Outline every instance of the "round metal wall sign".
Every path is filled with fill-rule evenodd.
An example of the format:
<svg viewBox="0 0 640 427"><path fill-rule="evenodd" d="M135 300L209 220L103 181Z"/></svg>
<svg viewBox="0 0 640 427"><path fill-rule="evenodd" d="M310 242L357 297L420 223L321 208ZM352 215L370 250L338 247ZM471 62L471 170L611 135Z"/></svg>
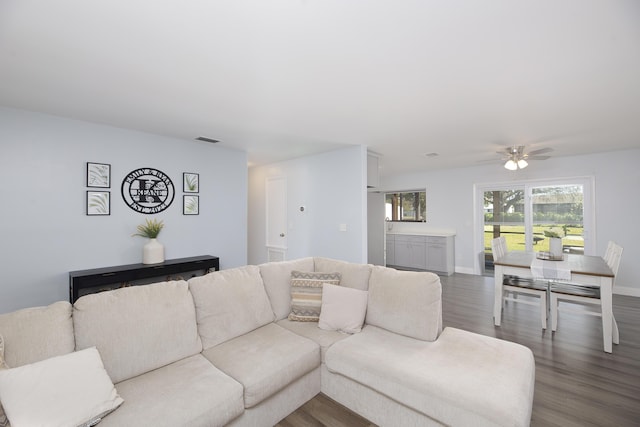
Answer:
<svg viewBox="0 0 640 427"><path fill-rule="evenodd" d="M131 209L144 214L153 214L161 212L168 208L173 201L175 194L174 185L168 176L164 173L156 169L150 168L140 168L131 172L124 178L121 189L123 198L125 202Z"/></svg>

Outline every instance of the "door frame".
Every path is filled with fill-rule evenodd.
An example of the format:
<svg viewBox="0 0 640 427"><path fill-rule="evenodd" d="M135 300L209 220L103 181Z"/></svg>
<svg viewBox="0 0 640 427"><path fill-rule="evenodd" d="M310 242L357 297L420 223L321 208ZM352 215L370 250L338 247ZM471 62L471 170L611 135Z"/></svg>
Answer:
<svg viewBox="0 0 640 427"><path fill-rule="evenodd" d="M583 231L585 255L595 255L597 246L596 237L595 204L595 178L591 176L579 176L575 177L568 177L514 181L504 181L488 183L480 183L474 184L474 251L477 255L474 262L474 274L483 275L484 269L484 192L494 190L508 190L516 188L524 188L525 194L525 230L531 230L533 225L531 199L531 188L536 187L570 185L578 184L583 186ZM532 247L531 237L528 232L526 236L527 247Z"/></svg>
<svg viewBox="0 0 640 427"><path fill-rule="evenodd" d="M277 260L279 261L286 260L288 245L287 226L288 222L287 209L288 204L287 199L287 191L288 185L286 176L274 176L266 178L265 183L265 243L267 254L267 259ZM283 223L280 228L280 233L284 234L278 242L271 241L270 235L272 223L271 213L273 208L270 204L274 202L272 195L272 184L278 182L282 191L280 195L282 205L280 207L282 210L281 215L283 215Z"/></svg>

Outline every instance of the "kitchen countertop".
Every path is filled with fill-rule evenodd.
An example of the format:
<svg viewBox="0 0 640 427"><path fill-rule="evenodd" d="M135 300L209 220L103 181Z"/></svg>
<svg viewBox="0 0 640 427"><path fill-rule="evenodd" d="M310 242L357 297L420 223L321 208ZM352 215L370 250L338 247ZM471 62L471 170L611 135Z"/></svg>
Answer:
<svg viewBox="0 0 640 427"><path fill-rule="evenodd" d="M455 236L457 234L453 232L433 231L434 232L426 231L417 231L413 232L409 231L396 232L392 230L385 233L388 235L405 235L409 236L413 235L420 236L445 237Z"/></svg>

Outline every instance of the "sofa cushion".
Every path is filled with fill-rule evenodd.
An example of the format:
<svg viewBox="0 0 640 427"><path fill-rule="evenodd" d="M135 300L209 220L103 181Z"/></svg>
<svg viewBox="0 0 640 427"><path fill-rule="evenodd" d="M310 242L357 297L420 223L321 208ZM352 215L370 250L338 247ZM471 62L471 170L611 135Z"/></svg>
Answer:
<svg viewBox="0 0 640 427"><path fill-rule="evenodd" d="M8 369L8 366L5 361L4 356L4 339L2 335L0 335L0 370L4 369Z"/></svg>
<svg viewBox="0 0 640 427"><path fill-rule="evenodd" d="M214 365L243 385L244 389L244 402L245 408L253 407L320 365L320 352L318 344L283 328L273 322L258 329L214 347L207 349L203 353Z"/></svg>
<svg viewBox="0 0 640 427"><path fill-rule="evenodd" d="M70 303L64 301L60 301L47 306L28 308L0 315L0 334L4 339L5 353L4 357L8 366L17 367L53 357L73 352L75 347L72 317L72 307Z"/></svg>
<svg viewBox="0 0 640 427"><path fill-rule="evenodd" d="M291 301L291 272L295 270L300 271L314 271L314 259L310 257L296 260L266 263L259 265L260 273L263 280L265 289L268 295L272 308L277 320L286 319L290 313Z"/></svg>
<svg viewBox="0 0 640 427"><path fill-rule="evenodd" d="M319 328L317 323L313 322L304 322L292 321L287 319L283 319L277 322L278 325L315 342L320 346L321 354L321 360L323 363L326 351L332 344L338 341L349 337L349 335L336 331L324 330Z"/></svg>
<svg viewBox="0 0 640 427"><path fill-rule="evenodd" d="M274 320L274 315L257 266L247 266L238 268L219 271L190 279L189 284L195 302L198 328L205 349L209 348L258 328Z"/></svg>
<svg viewBox="0 0 640 427"><path fill-rule="evenodd" d="M318 272L308 272L292 271L291 276L291 312L288 316L289 320L298 321L302 321L317 322L320 315L323 284L328 283L338 285L340 284L340 273Z"/></svg>
<svg viewBox="0 0 640 427"><path fill-rule="evenodd" d="M5 363L4 358L4 343L2 335L0 335L0 370L7 369L8 369L8 365ZM7 419L2 405L0 402L0 427L8 427L9 425L8 419Z"/></svg>
<svg viewBox="0 0 640 427"><path fill-rule="evenodd" d="M123 401L117 392L105 370L98 352L94 347L84 350L54 357L20 367L0 371L0 393L6 413L13 427L30 426L72 426L91 425L121 405Z"/></svg>
<svg viewBox="0 0 640 427"><path fill-rule="evenodd" d="M98 426L107 427L133 426L138 425L160 427L187 426L196 427L223 426L241 414L244 410L242 385L225 374L215 367L200 354L198 354L116 384L118 391L126 403L104 419Z"/></svg>
<svg viewBox="0 0 640 427"><path fill-rule="evenodd" d="M366 323L386 329L406 336L423 340L432 341L436 339L442 328L441 285L439 277L435 274L427 272L401 271L390 268L375 266L372 271L369 288L369 295L366 319Z"/></svg>
<svg viewBox="0 0 640 427"><path fill-rule="evenodd" d="M354 263L320 257L314 257L315 271L324 271L339 272L341 275L341 281L340 285L362 290L368 290L372 265Z"/></svg>
<svg viewBox="0 0 640 427"><path fill-rule="evenodd" d="M77 350L94 346L98 348L107 371L115 383L144 373L200 352L202 345L198 334L193 299L185 281L171 281L147 285L135 286L83 296L77 300L74 306L73 315Z"/></svg>
<svg viewBox="0 0 640 427"><path fill-rule="evenodd" d="M535 379L535 366L532 352L522 345L452 328L446 328L436 342L428 342L398 335L372 326L366 326L361 333L336 343L327 350L325 363L328 370L355 381L430 417L445 425L471 425L478 426L495 425L528 426L530 421Z"/></svg>
<svg viewBox="0 0 640 427"><path fill-rule="evenodd" d="M356 289L333 285L324 283L323 287L322 304L318 327L325 330L334 330L350 334L360 332L364 322L367 306L368 292Z"/></svg>

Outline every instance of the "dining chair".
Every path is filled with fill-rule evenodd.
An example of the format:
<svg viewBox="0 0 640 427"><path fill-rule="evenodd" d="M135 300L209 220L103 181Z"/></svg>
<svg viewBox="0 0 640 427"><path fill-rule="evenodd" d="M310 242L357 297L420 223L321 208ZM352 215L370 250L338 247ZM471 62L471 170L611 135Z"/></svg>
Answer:
<svg viewBox="0 0 640 427"><path fill-rule="evenodd" d="M492 242L492 253L494 262L499 258L503 256L507 253L507 246L506 239L503 235L493 239ZM503 298L509 296L509 291L504 289L503 290ZM517 294L512 294L514 299L517 299Z"/></svg>
<svg viewBox="0 0 640 427"><path fill-rule="evenodd" d="M618 245L612 241L609 241L606 248L603 258L608 265L611 266L612 257L615 251L615 247Z"/></svg>
<svg viewBox="0 0 640 427"><path fill-rule="evenodd" d="M600 307L597 311L587 310L571 310L569 306L563 306L563 310L576 311L585 314L602 317L601 306L600 288L561 282L550 282L550 304L552 331L557 331L559 304L560 301L575 303L591 306L596 305ZM603 258L614 274L612 286L617 276L622 254L623 248L615 242L609 241L606 252ZM615 317L613 317L612 334L612 340L614 344L619 344L619 331Z"/></svg>
<svg viewBox="0 0 640 427"><path fill-rule="evenodd" d="M546 281L535 280L532 278L509 275L505 275L503 279L502 288L502 301L510 301L530 305L536 305L540 307L540 314L542 329L547 329L548 285ZM492 250L494 261L503 256L507 253L506 242L504 236L492 239ZM517 298L519 294L536 297L535 302L528 299Z"/></svg>
<svg viewBox="0 0 640 427"><path fill-rule="evenodd" d="M492 252L494 261L499 258L505 255L507 251L507 245L506 240L504 236L500 236L498 237L493 239L492 242Z"/></svg>

